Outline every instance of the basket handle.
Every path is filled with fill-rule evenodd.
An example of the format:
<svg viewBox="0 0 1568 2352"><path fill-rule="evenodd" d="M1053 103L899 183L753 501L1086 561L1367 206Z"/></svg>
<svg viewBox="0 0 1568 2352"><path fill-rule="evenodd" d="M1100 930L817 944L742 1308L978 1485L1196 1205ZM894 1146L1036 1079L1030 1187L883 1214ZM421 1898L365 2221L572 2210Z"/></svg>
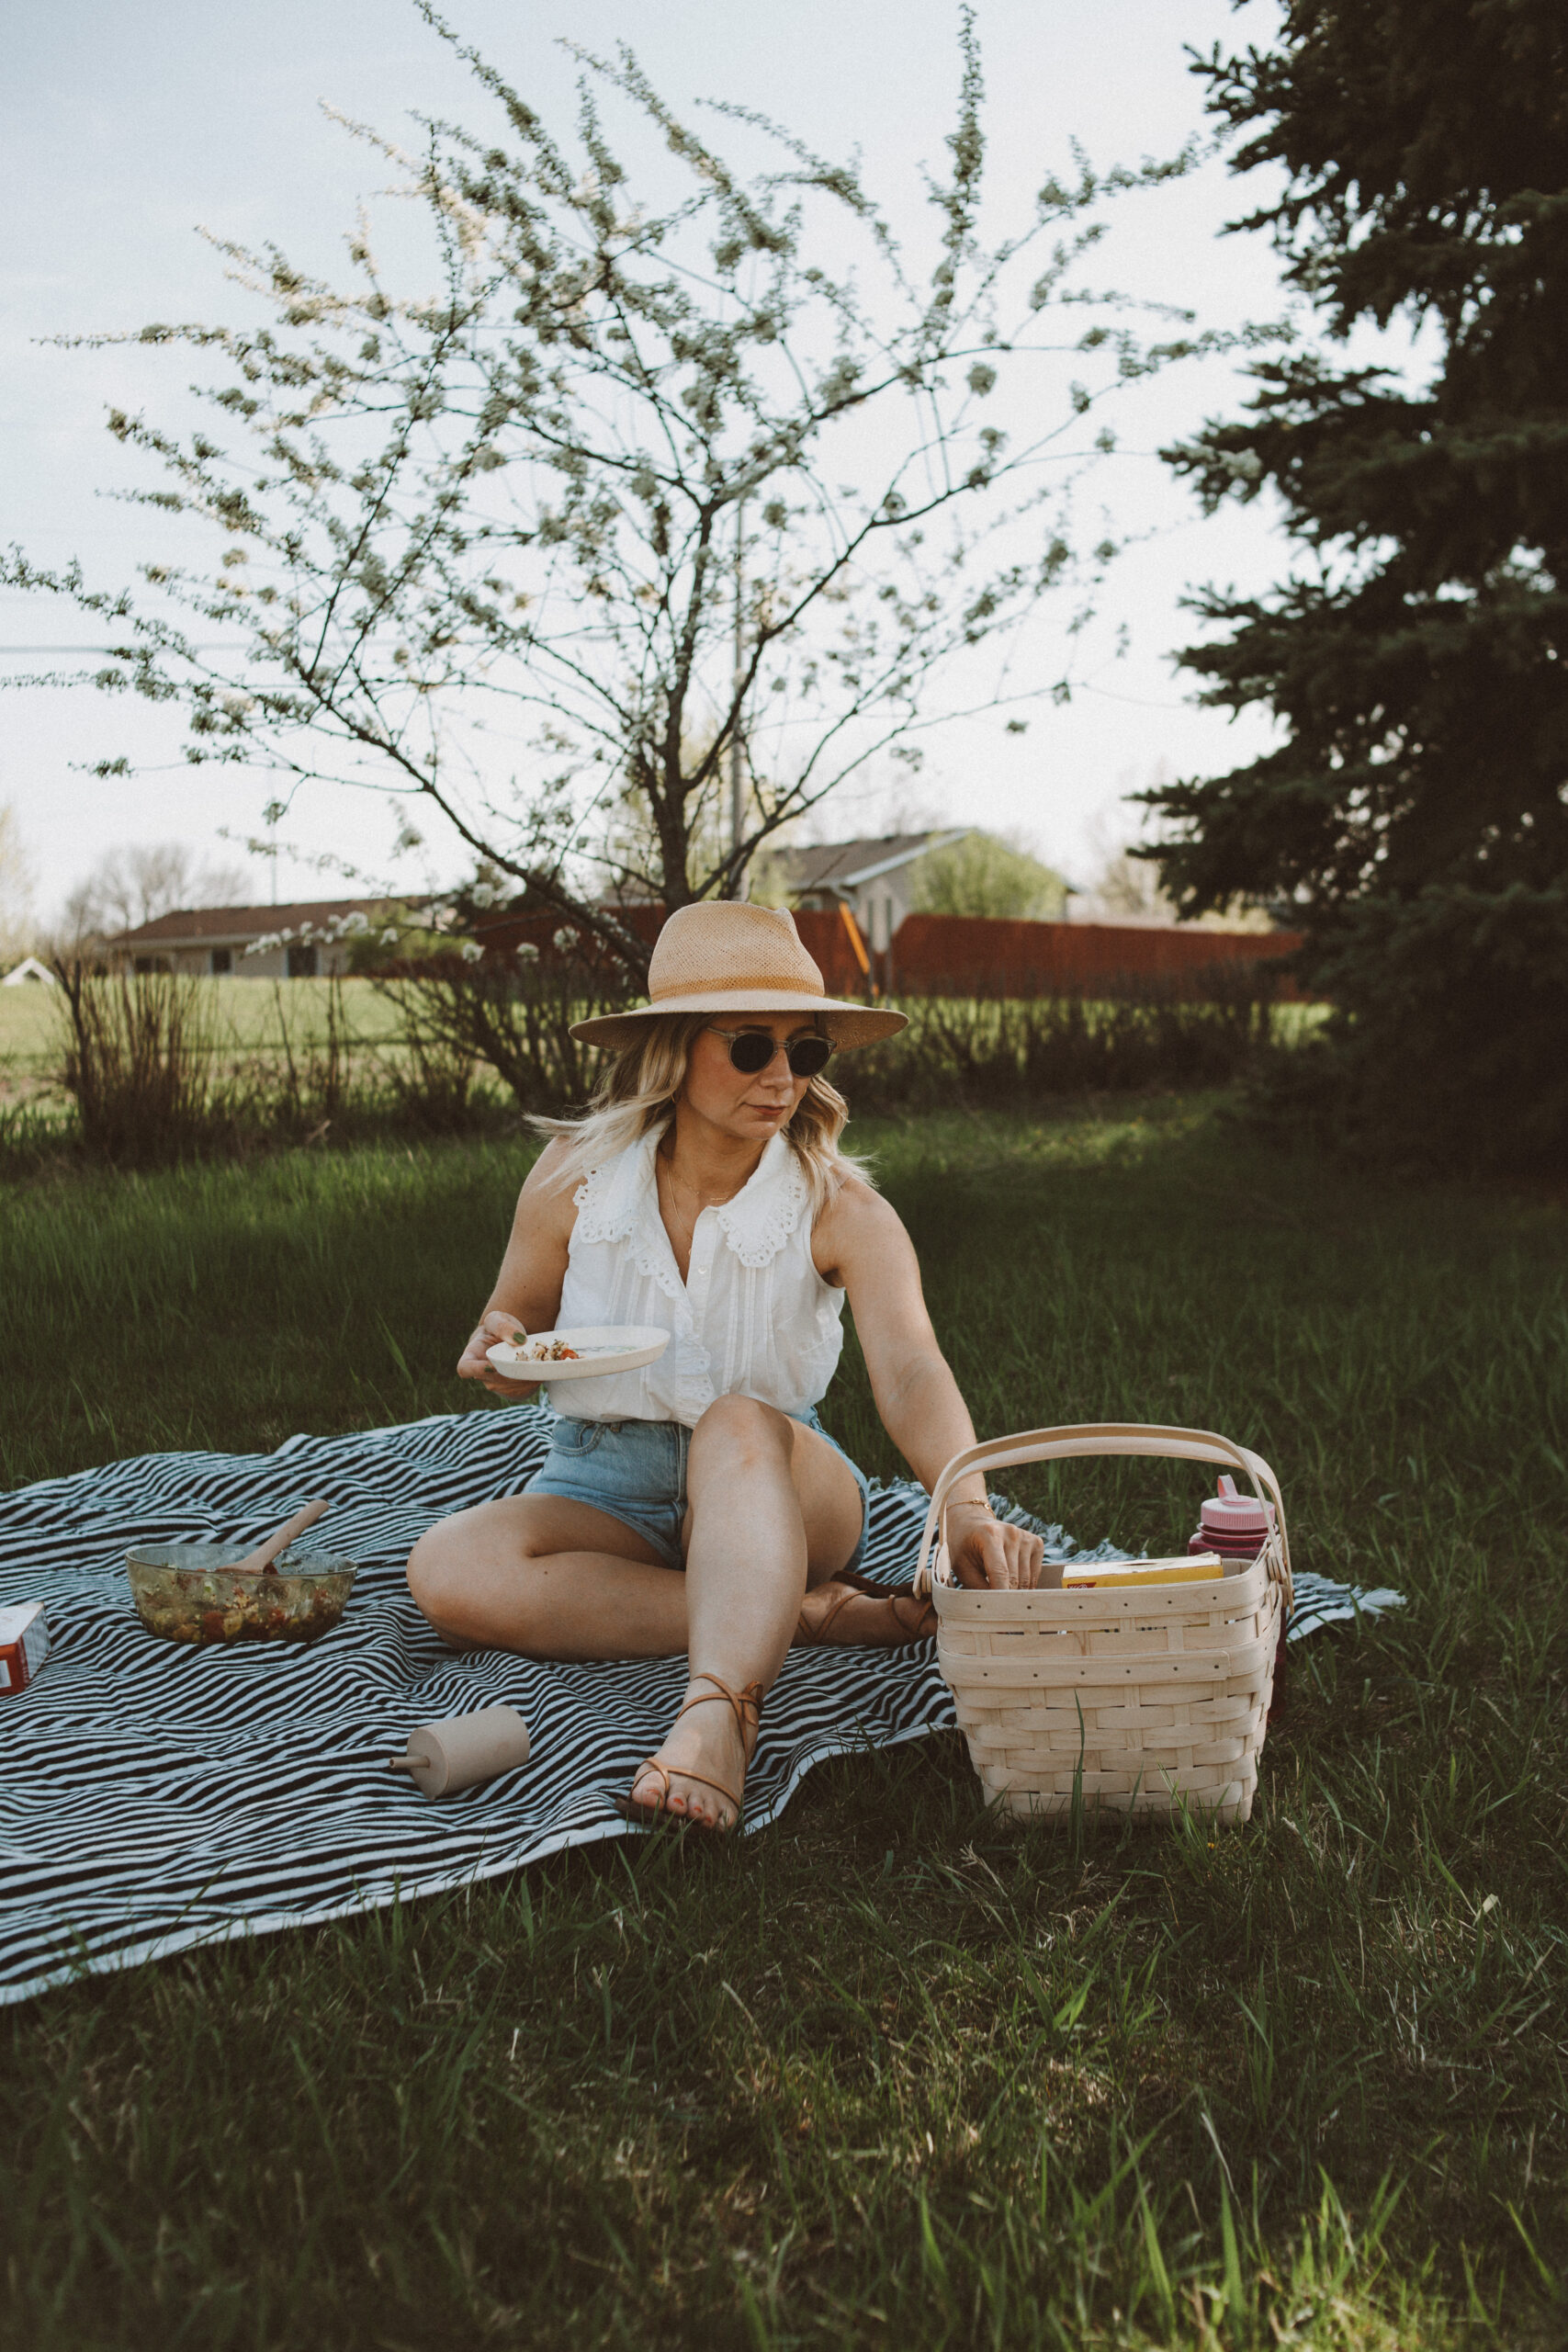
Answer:
<svg viewBox="0 0 1568 2352"><path fill-rule="evenodd" d="M1289 1589L1290 1558L1282 1497L1274 1472L1260 1456L1215 1432L1155 1425L1122 1424L1084 1424L1038 1430L981 1442L962 1451L944 1466L932 1489L915 1577L915 1591L923 1597L929 1592L938 1566L944 1582L954 1582L946 1555L945 1504L953 1484L976 1468L998 1469L1053 1459L1111 1455L1159 1456L1209 1463L1243 1471L1258 1495L1274 1504ZM939 1563L931 1564L933 1538L940 1542Z"/></svg>

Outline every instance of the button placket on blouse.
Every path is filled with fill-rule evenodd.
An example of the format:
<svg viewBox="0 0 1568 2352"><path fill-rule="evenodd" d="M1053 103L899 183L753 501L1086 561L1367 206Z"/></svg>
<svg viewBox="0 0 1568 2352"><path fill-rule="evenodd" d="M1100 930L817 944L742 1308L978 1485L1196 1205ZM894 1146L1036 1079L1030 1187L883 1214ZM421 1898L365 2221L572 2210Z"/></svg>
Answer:
<svg viewBox="0 0 1568 2352"><path fill-rule="evenodd" d="M694 1232L688 1264L687 1289L695 1297L699 1293L705 1296L710 1278L719 1228L716 1213L712 1208L705 1208L699 1215Z"/></svg>
<svg viewBox="0 0 1568 2352"><path fill-rule="evenodd" d="M701 1341L701 1327L706 1304L719 1228L716 1215L711 1207L699 1213L694 1230L688 1261L686 1287L693 1314L694 1335ZM690 1384L706 1403L713 1401L715 1393L710 1378L698 1375Z"/></svg>

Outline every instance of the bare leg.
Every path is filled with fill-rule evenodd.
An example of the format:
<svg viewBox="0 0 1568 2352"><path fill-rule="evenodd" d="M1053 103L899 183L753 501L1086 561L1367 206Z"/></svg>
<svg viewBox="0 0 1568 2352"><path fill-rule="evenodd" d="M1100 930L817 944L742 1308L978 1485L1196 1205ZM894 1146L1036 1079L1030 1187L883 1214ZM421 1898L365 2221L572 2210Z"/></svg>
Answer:
<svg viewBox="0 0 1568 2352"><path fill-rule="evenodd" d="M414 1599L437 1630L455 1640L513 1649L530 1657L564 1660L679 1655L688 1646L685 1577L662 1564L651 1547L627 1525L591 1507L549 1495L523 1494L459 1512L427 1531L412 1553L407 1574Z"/></svg>
<svg viewBox="0 0 1568 2352"><path fill-rule="evenodd" d="M818 1433L755 1400L728 1396L709 1408L694 1433L688 1463L687 1572L671 1572L636 1532L605 1513L557 1497L524 1495L460 1512L428 1531L412 1550L407 1573L413 1596L431 1623L449 1637L561 1661L690 1654L689 1698L712 1692L711 1673L739 1691L753 1680L771 1687L795 1632L806 1587L825 1582L848 1561L861 1534L862 1503L857 1482L838 1451ZM748 1760L732 1711L717 1697L683 1716L658 1753L671 1777L667 1809L716 1826L735 1813L716 1792L682 1779L682 1763L739 1794ZM660 1774L643 1773L633 1788L639 1802L657 1803L664 1784Z"/></svg>
<svg viewBox="0 0 1568 2352"><path fill-rule="evenodd" d="M633 1799L716 1826L729 1826L736 1810L716 1790L685 1778L682 1767L739 1796L749 1758L739 1722L709 1676L739 1691L754 1681L769 1689L793 1638L808 1580L825 1580L846 1563L860 1536L862 1517L860 1488L840 1453L819 1435L757 1400L730 1396L710 1407L694 1434L689 1458L686 1577L687 1644L692 1675L685 1697L704 1702L678 1719L657 1754L660 1771L644 1770L633 1784Z"/></svg>

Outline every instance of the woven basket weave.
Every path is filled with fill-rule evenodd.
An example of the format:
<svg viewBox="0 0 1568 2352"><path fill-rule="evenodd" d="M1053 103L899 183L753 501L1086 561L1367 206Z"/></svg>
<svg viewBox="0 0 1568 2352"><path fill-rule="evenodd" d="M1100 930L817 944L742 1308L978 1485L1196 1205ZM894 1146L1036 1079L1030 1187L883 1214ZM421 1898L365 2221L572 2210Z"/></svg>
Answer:
<svg viewBox="0 0 1568 2352"><path fill-rule="evenodd" d="M946 1465L932 1493L916 1577L916 1591L931 1590L939 1621L937 1657L982 1782L999 1804L1018 1814L1066 1816L1079 1795L1084 1806L1163 1815L1186 1804L1227 1822L1249 1817L1272 1690L1275 1657L1292 1596L1283 1505L1273 1472L1258 1455L1213 1432L1150 1426L1101 1424L1052 1429L1005 1437L965 1450ZM975 1469L995 1470L1043 1460L1110 1454L1172 1456L1240 1471L1276 1508L1276 1531L1245 1572L1187 1584L1027 1591L963 1589L954 1582L945 1538L945 1502L954 1483Z"/></svg>

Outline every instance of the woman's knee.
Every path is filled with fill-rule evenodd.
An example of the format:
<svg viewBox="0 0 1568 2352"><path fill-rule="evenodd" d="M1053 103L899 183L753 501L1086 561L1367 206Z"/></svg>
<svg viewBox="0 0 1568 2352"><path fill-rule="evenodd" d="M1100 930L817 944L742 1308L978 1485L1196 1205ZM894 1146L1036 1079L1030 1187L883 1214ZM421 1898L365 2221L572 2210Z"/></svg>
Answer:
<svg viewBox="0 0 1568 2352"><path fill-rule="evenodd" d="M700 1472L717 1453L730 1459L790 1456L793 1426L788 1417L765 1402L739 1395L728 1395L718 1398L705 1409L693 1431L690 1462Z"/></svg>
<svg viewBox="0 0 1568 2352"><path fill-rule="evenodd" d="M405 1574L411 1593L421 1611L439 1630L447 1630L450 1611L460 1604L462 1581L462 1544L455 1535L454 1521L446 1521L431 1527L417 1540L409 1556Z"/></svg>
<svg viewBox="0 0 1568 2352"><path fill-rule="evenodd" d="M407 1565L407 1579L412 1599L433 1629L452 1645L469 1648L488 1645L495 1636L481 1561L476 1559L471 1532L466 1532L460 1521L466 1515L434 1526L415 1543ZM524 1550L508 1568L506 1645L525 1655L548 1656L549 1628L548 1595L546 1581L538 1577L534 1555Z"/></svg>
<svg viewBox="0 0 1568 2352"><path fill-rule="evenodd" d="M526 1525L514 1525L515 1503L476 1506L435 1523L417 1540L409 1556L406 1574L411 1593L425 1616L444 1631L452 1626L456 1611L458 1623L477 1576L499 1562L511 1568L535 1556Z"/></svg>

